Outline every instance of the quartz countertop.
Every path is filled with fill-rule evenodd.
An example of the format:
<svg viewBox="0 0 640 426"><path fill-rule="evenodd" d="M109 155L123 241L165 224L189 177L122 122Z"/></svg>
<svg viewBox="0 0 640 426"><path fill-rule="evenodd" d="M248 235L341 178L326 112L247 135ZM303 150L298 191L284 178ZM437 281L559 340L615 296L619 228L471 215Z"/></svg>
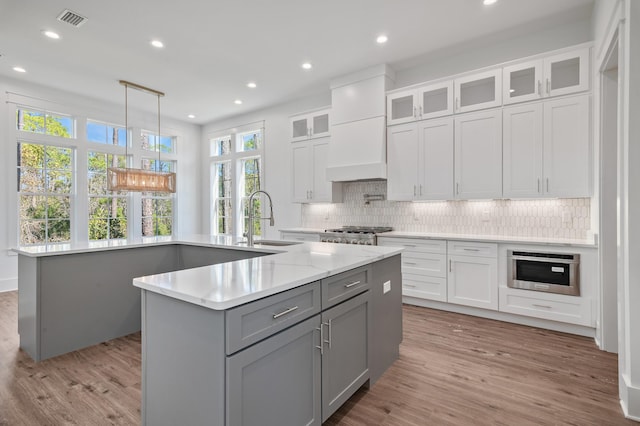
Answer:
<svg viewBox="0 0 640 426"><path fill-rule="evenodd" d="M380 260L400 253L402 248L369 246L354 246L315 242L298 243L290 246L260 246L248 247L239 238L197 235L186 237L163 237L106 243L69 244L46 248L38 247L25 247L13 250L19 254L34 257L105 251L159 245L175 244L263 252L264 256L178 271L134 278L133 286L215 310L224 310Z"/></svg>
<svg viewBox="0 0 640 426"><path fill-rule="evenodd" d="M556 246L567 246L591 248L597 247L597 238L594 237L582 239L554 238L548 237L536 237L516 236L494 235L470 234L445 233L415 232L411 231L392 231L377 234L378 237L431 239L457 240L487 242L504 243L515 243ZM323 233L324 229L308 228L290 228L288 229L280 229L281 232L316 233Z"/></svg>

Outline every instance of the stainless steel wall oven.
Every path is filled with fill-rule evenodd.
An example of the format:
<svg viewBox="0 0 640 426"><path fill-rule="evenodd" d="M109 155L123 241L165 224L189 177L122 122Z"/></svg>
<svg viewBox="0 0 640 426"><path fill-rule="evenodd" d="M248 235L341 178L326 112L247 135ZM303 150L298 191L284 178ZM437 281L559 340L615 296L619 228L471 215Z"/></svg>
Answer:
<svg viewBox="0 0 640 426"><path fill-rule="evenodd" d="M508 287L578 296L580 295L580 279L579 272L580 258L579 254L536 252L508 250Z"/></svg>

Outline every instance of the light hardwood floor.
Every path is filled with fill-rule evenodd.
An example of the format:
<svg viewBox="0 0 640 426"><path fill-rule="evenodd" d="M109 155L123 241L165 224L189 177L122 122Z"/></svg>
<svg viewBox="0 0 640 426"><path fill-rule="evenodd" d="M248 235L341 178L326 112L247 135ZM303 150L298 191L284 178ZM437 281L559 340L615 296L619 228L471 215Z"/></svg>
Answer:
<svg viewBox="0 0 640 426"><path fill-rule="evenodd" d="M399 359L371 389L361 389L324 424L329 425L569 425L639 425L624 419L618 402L617 391L617 355L599 351L591 339L467 316L410 306L404 306L404 338ZM134 334L36 364L18 348L17 319L17 292L0 293L0 425L136 425L140 423L140 333Z"/></svg>

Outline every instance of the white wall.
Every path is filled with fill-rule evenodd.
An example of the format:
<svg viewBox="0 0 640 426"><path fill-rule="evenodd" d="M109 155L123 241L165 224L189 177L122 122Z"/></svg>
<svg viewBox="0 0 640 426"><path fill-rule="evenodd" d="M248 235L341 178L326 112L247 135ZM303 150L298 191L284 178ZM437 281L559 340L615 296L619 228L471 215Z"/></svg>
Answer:
<svg viewBox="0 0 640 426"><path fill-rule="evenodd" d="M275 227L264 226L266 239L279 239L278 229L300 226L300 204L292 204L291 160L289 122L289 116L302 112L327 106L331 103L330 93L328 87L326 92L305 99L301 99L264 110L242 115L223 121L211 123L203 127L203 136L201 149L203 177L202 197L203 219L206 223L202 226L206 233L210 230L208 222L211 190L209 174L209 140L211 136L224 130L250 123L264 120L265 124L264 145L264 188L272 197L274 207Z"/></svg>
<svg viewBox="0 0 640 426"><path fill-rule="evenodd" d="M509 61L591 41L591 28L589 18L568 24L557 25L543 30L537 30L529 34L509 37L509 33L497 34L490 37L469 41L469 43L427 55L421 60L417 59L392 66L396 71L396 87L401 87L465 72ZM408 64L412 65L408 68L404 68Z"/></svg>
<svg viewBox="0 0 640 426"><path fill-rule="evenodd" d="M10 100L20 99L29 106L40 107L52 110L114 123L124 123L124 95L122 105L111 104L62 91L25 83L17 79L1 78L0 83L0 146L2 171L0 177L0 292L17 288L17 257L9 250L17 245L16 163L15 103L6 103ZM201 233L201 201L198 196L200 187L200 162L197 158L200 154L201 127L190 123L163 118L161 130L178 136L177 157L178 162L176 204L177 222L174 226L176 232L186 234ZM146 113L129 108L129 125L153 129L157 127L157 113ZM114 80L114 90L120 90L120 86Z"/></svg>

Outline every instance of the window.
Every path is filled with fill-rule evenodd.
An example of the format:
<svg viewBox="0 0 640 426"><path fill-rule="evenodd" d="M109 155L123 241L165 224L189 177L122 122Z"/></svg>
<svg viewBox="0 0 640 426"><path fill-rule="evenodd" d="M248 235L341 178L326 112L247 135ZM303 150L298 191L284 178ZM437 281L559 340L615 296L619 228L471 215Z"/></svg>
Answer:
<svg viewBox="0 0 640 426"><path fill-rule="evenodd" d="M142 236L170 236L173 232L173 194L150 192L143 192L141 204L142 214ZM166 172L175 171L175 162L171 161L161 161L149 159L142 159L142 169Z"/></svg>
<svg viewBox="0 0 640 426"><path fill-rule="evenodd" d="M90 142L94 142L104 144L110 144L122 147L126 147L126 138L127 132L123 127L111 126L111 125L91 120L88 120L86 128L87 132L87 140Z"/></svg>
<svg viewBox="0 0 640 426"><path fill-rule="evenodd" d="M127 193L107 191L107 167L126 167L125 155L117 155L98 152L88 152L88 168L89 222L88 226L89 240L100 240L123 239L127 237Z"/></svg>
<svg viewBox="0 0 640 426"><path fill-rule="evenodd" d="M68 138L75 138L75 120L69 116L42 111L38 111L23 109L16 109L16 119L17 129L22 131L43 134Z"/></svg>
<svg viewBox="0 0 640 426"><path fill-rule="evenodd" d="M158 137L157 134L147 131L143 131L141 135L142 144L141 147L143 150L152 151L158 152L158 150L162 153L175 153L175 138L170 136L162 136Z"/></svg>
<svg viewBox="0 0 640 426"><path fill-rule="evenodd" d="M248 200L251 194L262 187L262 130L253 130L210 139L210 145L212 192L212 207L211 230L212 234L243 235L249 227L248 216L249 211ZM256 197L252 207L254 217L260 217L262 208L260 197ZM262 223L256 219L253 224L254 235L261 235Z"/></svg>
<svg viewBox="0 0 640 426"><path fill-rule="evenodd" d="M67 242L71 241L71 201L73 169L73 149L32 143L18 141L17 169L19 200L19 245L28 245Z"/></svg>

